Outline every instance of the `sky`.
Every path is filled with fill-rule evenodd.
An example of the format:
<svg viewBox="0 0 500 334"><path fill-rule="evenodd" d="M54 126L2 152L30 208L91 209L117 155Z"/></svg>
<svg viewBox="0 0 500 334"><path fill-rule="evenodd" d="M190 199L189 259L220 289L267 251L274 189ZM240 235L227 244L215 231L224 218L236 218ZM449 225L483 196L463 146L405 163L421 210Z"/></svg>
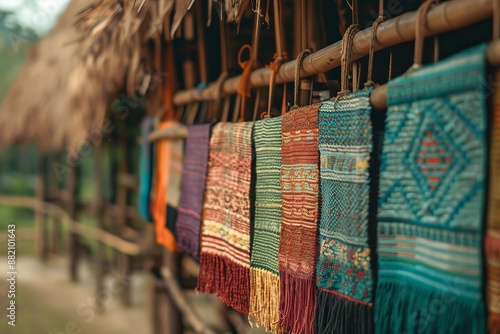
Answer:
<svg viewBox="0 0 500 334"><path fill-rule="evenodd" d="M0 0L0 9L7 10L11 10L15 12L14 20L24 27L33 29L40 36L46 34L54 25L58 17L67 5L70 0Z"/></svg>

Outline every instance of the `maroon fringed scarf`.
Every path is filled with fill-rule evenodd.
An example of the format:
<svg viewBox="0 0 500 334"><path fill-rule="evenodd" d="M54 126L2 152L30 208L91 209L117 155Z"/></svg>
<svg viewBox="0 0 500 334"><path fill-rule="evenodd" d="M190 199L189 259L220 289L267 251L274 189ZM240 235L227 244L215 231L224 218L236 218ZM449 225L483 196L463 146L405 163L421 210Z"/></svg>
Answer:
<svg viewBox="0 0 500 334"><path fill-rule="evenodd" d="M176 227L178 245L179 249L187 253L197 260L199 260L199 242L202 212L207 170L208 163L210 132L213 124L189 125L186 146L182 180L182 191Z"/></svg>
<svg viewBox="0 0 500 334"><path fill-rule="evenodd" d="M314 333L315 295L316 290L315 271L315 264L318 252L319 180L318 121L318 112L320 104L303 107L283 115L282 130L282 157L281 178L282 200L282 224L278 257L280 276L280 310L282 327L292 333Z"/></svg>
<svg viewBox="0 0 500 334"><path fill-rule="evenodd" d="M245 313L249 313L250 277L250 255L251 213L252 155L252 140L253 122L244 123L220 123L214 126L212 136L210 140L210 152L204 209L204 217L201 240L200 263L197 292L214 293L230 306L239 311Z"/></svg>

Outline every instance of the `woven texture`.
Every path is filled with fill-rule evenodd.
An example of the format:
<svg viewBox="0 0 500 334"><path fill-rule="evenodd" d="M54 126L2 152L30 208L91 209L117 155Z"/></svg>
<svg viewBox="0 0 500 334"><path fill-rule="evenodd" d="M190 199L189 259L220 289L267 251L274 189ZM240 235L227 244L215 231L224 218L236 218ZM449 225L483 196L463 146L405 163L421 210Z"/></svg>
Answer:
<svg viewBox="0 0 500 334"><path fill-rule="evenodd" d="M141 123L141 136L139 170L139 185L138 206L138 210L141 216L148 222L152 222L152 218L150 210L150 201L152 181L153 171L153 145L149 140L149 135L154 129L155 118L151 116L146 116Z"/></svg>
<svg viewBox="0 0 500 334"><path fill-rule="evenodd" d="M254 141L256 160L256 186L255 213L251 262L251 268L250 315L254 317L256 323L275 333L280 333L279 318L279 286L278 247L280 238L281 220L281 189L280 180L282 139L281 134L281 116L256 122L254 128Z"/></svg>
<svg viewBox="0 0 500 334"><path fill-rule="evenodd" d="M378 221L378 247L379 271L375 310L375 320L377 333L484 333L486 313L483 295L482 224L484 209L486 154L486 142L485 49L484 45L463 52L440 62L417 70L388 84L388 105L381 170Z"/></svg>
<svg viewBox="0 0 500 334"><path fill-rule="evenodd" d="M318 251L319 177L318 125L318 111L320 104L310 106L303 107L285 114L282 121L282 159L281 178L282 200L282 225L278 255L280 276L280 303L281 323L282 327L292 333L314 333L315 295L316 291L315 276L315 263Z"/></svg>
<svg viewBox="0 0 500 334"><path fill-rule="evenodd" d="M167 206L166 227L176 238L177 235L177 229L176 225L177 221L177 215L180 202L183 169L184 149L184 145L182 140L178 139L176 140L172 140L170 144L170 173L168 183L166 201Z"/></svg>
<svg viewBox="0 0 500 334"><path fill-rule="evenodd" d="M373 326L372 309L373 282L371 266L371 253L368 236L370 184L369 165L372 146L372 136L371 111L369 96L370 90L363 90L346 95L337 101L327 101L321 106L319 114L319 145L321 161L320 167L322 207L319 231L320 239L320 249L317 267L317 300L316 333L370 333Z"/></svg>
<svg viewBox="0 0 500 334"><path fill-rule="evenodd" d="M493 101L490 154L490 180L488 214L485 245L485 249L487 264L487 295L489 315L489 328L491 334L500 334L500 90L497 86L494 92ZM495 83L500 82L500 71L497 70L495 76Z"/></svg>
<svg viewBox="0 0 500 334"><path fill-rule="evenodd" d="M205 214L202 229L200 263L197 292L214 293L230 306L241 312L249 313L250 280L249 276L250 262L251 205L252 163L252 140L253 122L244 123L219 123L213 127L212 136L210 140L210 150L204 209Z"/></svg>
<svg viewBox="0 0 500 334"><path fill-rule="evenodd" d="M178 150L173 146L173 142L169 140L159 140L156 145L156 165L155 192L153 208L153 215L156 238L157 243L172 251L177 251L177 246L174 231L166 227L173 219L167 219L167 208L168 192L171 187L170 179L177 176L177 173L171 175L172 171L172 158L178 159L178 154L173 154ZM178 123L173 121L166 121L159 124L159 129L167 129L173 127L178 126Z"/></svg>
<svg viewBox="0 0 500 334"><path fill-rule="evenodd" d="M208 162L210 133L212 124L204 124L202 125L193 125L188 127L188 135L186 141L186 147L182 180L182 191L176 227L178 245L180 250L184 251L199 261L199 243L201 220Z"/></svg>

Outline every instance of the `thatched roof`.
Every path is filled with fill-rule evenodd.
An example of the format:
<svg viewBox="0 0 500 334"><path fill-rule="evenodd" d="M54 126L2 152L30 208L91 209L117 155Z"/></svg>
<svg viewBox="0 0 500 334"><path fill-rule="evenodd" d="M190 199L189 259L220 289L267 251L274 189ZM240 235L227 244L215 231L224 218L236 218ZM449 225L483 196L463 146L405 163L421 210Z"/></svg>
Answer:
<svg viewBox="0 0 500 334"><path fill-rule="evenodd" d="M111 101L125 89L128 94L134 96L137 91L144 87L143 83L158 80L164 58L161 38L172 36L193 1L182 0L73 0L50 33L33 47L28 58L19 75L0 105L0 148L19 142L36 141L42 149L59 149L66 148L75 153L90 135L95 136L100 130ZM228 19L238 21L242 9L248 5L249 1L222 1L210 0L210 6L224 6ZM162 91L157 90L154 94L157 101Z"/></svg>
<svg viewBox="0 0 500 334"><path fill-rule="evenodd" d="M81 46L73 41L78 35L74 22L77 13L94 1L92 0L80 0L72 2L61 16L56 26L45 38L32 47L29 56L18 77L11 87L8 93L0 105L0 144L4 146L17 142L37 141L43 148L61 148L65 145L72 147L78 147L84 140L88 131L94 127L98 127L104 116L106 106L101 92L103 88L97 77L93 77L90 69L86 67L83 59L80 55Z"/></svg>

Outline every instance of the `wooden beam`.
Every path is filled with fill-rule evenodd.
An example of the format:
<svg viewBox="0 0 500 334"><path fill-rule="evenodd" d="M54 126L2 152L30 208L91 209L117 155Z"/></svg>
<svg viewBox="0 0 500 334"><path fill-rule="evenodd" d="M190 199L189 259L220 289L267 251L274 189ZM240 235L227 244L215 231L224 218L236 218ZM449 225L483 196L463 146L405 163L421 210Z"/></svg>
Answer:
<svg viewBox="0 0 500 334"><path fill-rule="evenodd" d="M427 15L427 23L424 36L434 35L462 28L489 18L492 14L493 0L455 0L441 3L430 9ZM395 45L414 40L415 32L416 12L409 12L381 23L378 27L376 36L375 51L387 48ZM341 65L341 40L308 56L304 60L301 72L301 77L307 77L326 72ZM194 89L178 92L174 97L174 104L183 105L197 101L214 100L217 96L217 86L213 82L209 87L201 91ZM354 39L352 59L353 61L368 55L371 41L371 27L357 33ZM271 74L271 70L266 67L253 71L250 80L251 87L262 87L268 85ZM277 83L294 81L295 59L282 65L276 78ZM240 80L240 75L224 81L222 92L223 96L235 94Z"/></svg>
<svg viewBox="0 0 500 334"><path fill-rule="evenodd" d="M138 244L124 240L119 237L101 229L90 226L83 225L72 219L66 210L55 204L42 202L35 198L11 196L0 196L0 205L7 205L19 207L26 207L43 212L48 215L54 215L60 217L61 221L66 225L68 230L83 237L98 240L110 247L115 249L122 253L128 254L132 256L142 254L141 248Z"/></svg>

